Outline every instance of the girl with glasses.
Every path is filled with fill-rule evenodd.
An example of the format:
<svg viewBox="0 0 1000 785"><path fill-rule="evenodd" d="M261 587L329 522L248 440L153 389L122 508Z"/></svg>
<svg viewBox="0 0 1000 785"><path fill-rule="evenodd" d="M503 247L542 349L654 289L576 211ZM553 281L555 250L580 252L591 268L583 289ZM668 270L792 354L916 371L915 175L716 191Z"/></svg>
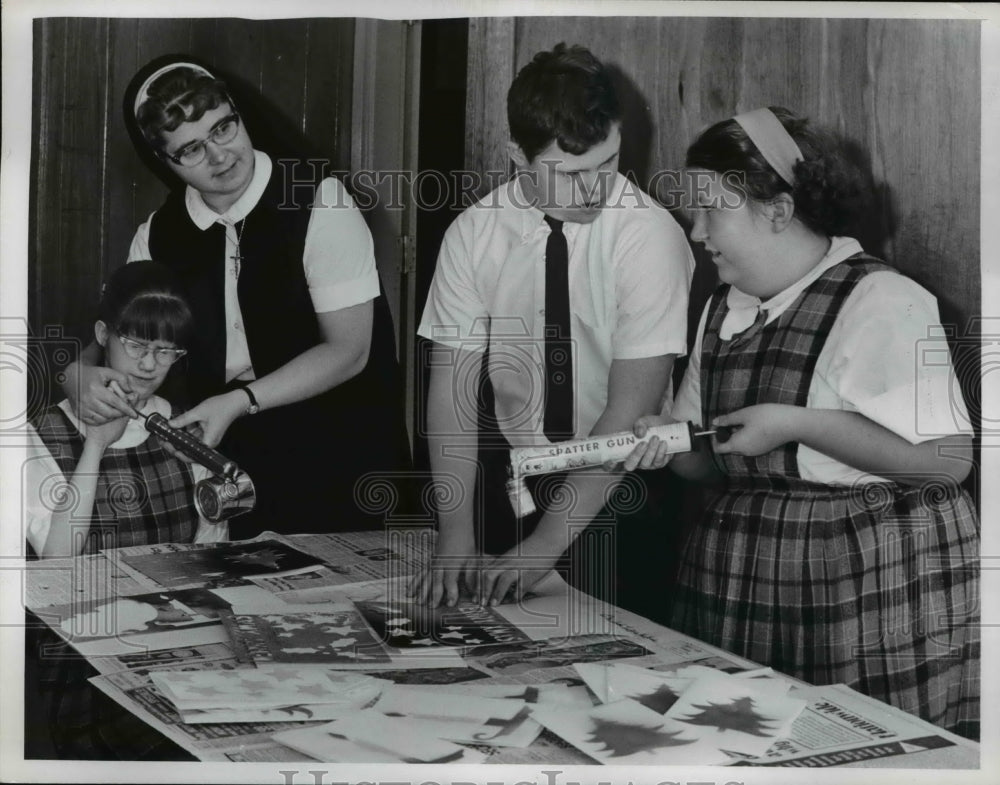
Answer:
<svg viewBox="0 0 1000 785"><path fill-rule="evenodd" d="M156 435L146 432L143 419L121 414L100 424L83 424L65 399L33 420L35 439L27 465L27 539L38 557L72 556L108 548L164 542L212 541L226 539L226 524L213 524L199 518L193 502L195 482L208 474L202 466L185 464L165 449ZM169 419L174 413L169 402L157 394L175 363L184 356L193 333L192 313L169 269L148 260L119 267L107 282L94 327L95 340L103 349L104 365L129 383L130 392L125 394L117 380L110 387L126 409L146 415L156 412Z"/></svg>

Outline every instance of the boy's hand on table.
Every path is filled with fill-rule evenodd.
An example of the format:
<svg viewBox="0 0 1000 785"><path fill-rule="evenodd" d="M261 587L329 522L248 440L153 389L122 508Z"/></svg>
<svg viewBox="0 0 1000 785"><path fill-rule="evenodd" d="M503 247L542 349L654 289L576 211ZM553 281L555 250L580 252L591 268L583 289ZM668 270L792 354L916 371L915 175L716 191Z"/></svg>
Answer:
<svg viewBox="0 0 1000 785"><path fill-rule="evenodd" d="M482 605L495 605L507 602L519 602L531 588L552 571L562 552L552 553L550 549L540 550L534 546L529 537L520 544L485 565L479 578L480 590L476 599Z"/></svg>
<svg viewBox="0 0 1000 785"><path fill-rule="evenodd" d="M482 558L475 549L474 542L460 542L449 544L442 535L431 563L423 567L409 582L406 593L415 602L435 607L442 604L454 607L462 594L470 593L475 597L478 587L479 571L482 565Z"/></svg>

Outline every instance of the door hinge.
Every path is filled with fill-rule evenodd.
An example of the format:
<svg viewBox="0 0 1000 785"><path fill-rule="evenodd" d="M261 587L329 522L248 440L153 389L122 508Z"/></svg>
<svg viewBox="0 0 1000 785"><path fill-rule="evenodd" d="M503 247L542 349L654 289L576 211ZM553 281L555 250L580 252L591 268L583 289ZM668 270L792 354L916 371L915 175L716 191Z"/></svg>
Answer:
<svg viewBox="0 0 1000 785"><path fill-rule="evenodd" d="M397 270L403 274L408 274L414 272L416 268L415 238L411 235L404 235L396 238L396 242L400 249L400 253L398 257Z"/></svg>

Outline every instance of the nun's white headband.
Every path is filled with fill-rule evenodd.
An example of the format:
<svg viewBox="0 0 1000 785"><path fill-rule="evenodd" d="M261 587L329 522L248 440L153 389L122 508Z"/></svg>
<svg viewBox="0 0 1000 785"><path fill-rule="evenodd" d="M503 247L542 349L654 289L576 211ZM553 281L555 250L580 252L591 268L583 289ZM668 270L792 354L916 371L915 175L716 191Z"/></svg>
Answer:
<svg viewBox="0 0 1000 785"><path fill-rule="evenodd" d="M212 79L216 78L202 66L186 62L175 62L164 66L157 70L146 79L137 93L134 104L134 114L137 116L140 107L148 98L149 89L153 82L164 74L178 68L188 68Z"/></svg>

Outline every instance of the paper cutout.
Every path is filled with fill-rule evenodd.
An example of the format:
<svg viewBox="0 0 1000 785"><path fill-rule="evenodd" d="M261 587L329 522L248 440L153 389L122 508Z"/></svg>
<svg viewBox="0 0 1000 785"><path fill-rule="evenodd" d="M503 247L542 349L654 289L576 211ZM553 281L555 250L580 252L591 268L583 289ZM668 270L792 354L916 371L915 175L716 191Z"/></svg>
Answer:
<svg viewBox="0 0 1000 785"><path fill-rule="evenodd" d="M630 756L642 752L652 752L658 749L695 743L696 738L682 738L683 730L664 730L666 723L651 727L644 726L596 717L593 721L593 729L590 734L590 741L604 746L609 752L610 757Z"/></svg>
<svg viewBox="0 0 1000 785"><path fill-rule="evenodd" d="M222 586L241 583L249 577L287 575L313 571L323 567L324 563L316 558L276 540L265 540L253 542L234 542L220 543L207 547L175 552L123 555L122 560L132 567L167 588L189 585L213 585Z"/></svg>
<svg viewBox="0 0 1000 785"><path fill-rule="evenodd" d="M666 716L689 728L701 739L720 749L755 756L762 755L778 739L786 735L795 719L806 705L805 701L787 697L781 688L771 690L769 680L758 681L719 673L697 679L683 693L678 701L666 712Z"/></svg>
<svg viewBox="0 0 1000 785"><path fill-rule="evenodd" d="M275 740L321 761L355 763L478 763L486 756L484 751L466 748L438 738L422 729L418 723L398 718L388 717L370 708L355 713L349 717L316 727L274 734Z"/></svg>
<svg viewBox="0 0 1000 785"><path fill-rule="evenodd" d="M677 718L686 723L716 727L719 731L735 730L761 737L774 738L773 728L774 718L765 717L756 711L753 697L740 697L726 703L715 703L710 701L707 705L695 704L694 708L699 711L694 716Z"/></svg>
<svg viewBox="0 0 1000 785"><path fill-rule="evenodd" d="M240 661L259 665L264 663L277 662L329 665L366 663L375 664L392 662L390 656L372 634L360 615L355 610L330 613L298 613L226 614L221 619L232 641L235 654Z"/></svg>
<svg viewBox="0 0 1000 785"><path fill-rule="evenodd" d="M379 693L385 683L366 675L308 669L290 669L286 667L269 671L248 669L241 670L171 671L155 671L150 674L153 685L179 710L205 710L237 707L274 708L314 703L338 703L353 702L356 696L363 694L373 697Z"/></svg>
<svg viewBox="0 0 1000 785"><path fill-rule="evenodd" d="M407 602L378 602L362 601L355 604L382 643L391 648L402 649L435 647L462 648L500 643L527 641L529 636L498 614L493 608L469 603L460 604L453 607L433 607Z"/></svg>
<svg viewBox="0 0 1000 785"><path fill-rule="evenodd" d="M691 728L659 714L630 699L625 699L594 707L588 713L554 707L537 707L532 710L532 716L546 727L598 762L615 765L642 764L701 764L710 765L726 762L730 759L719 750L701 741Z"/></svg>

